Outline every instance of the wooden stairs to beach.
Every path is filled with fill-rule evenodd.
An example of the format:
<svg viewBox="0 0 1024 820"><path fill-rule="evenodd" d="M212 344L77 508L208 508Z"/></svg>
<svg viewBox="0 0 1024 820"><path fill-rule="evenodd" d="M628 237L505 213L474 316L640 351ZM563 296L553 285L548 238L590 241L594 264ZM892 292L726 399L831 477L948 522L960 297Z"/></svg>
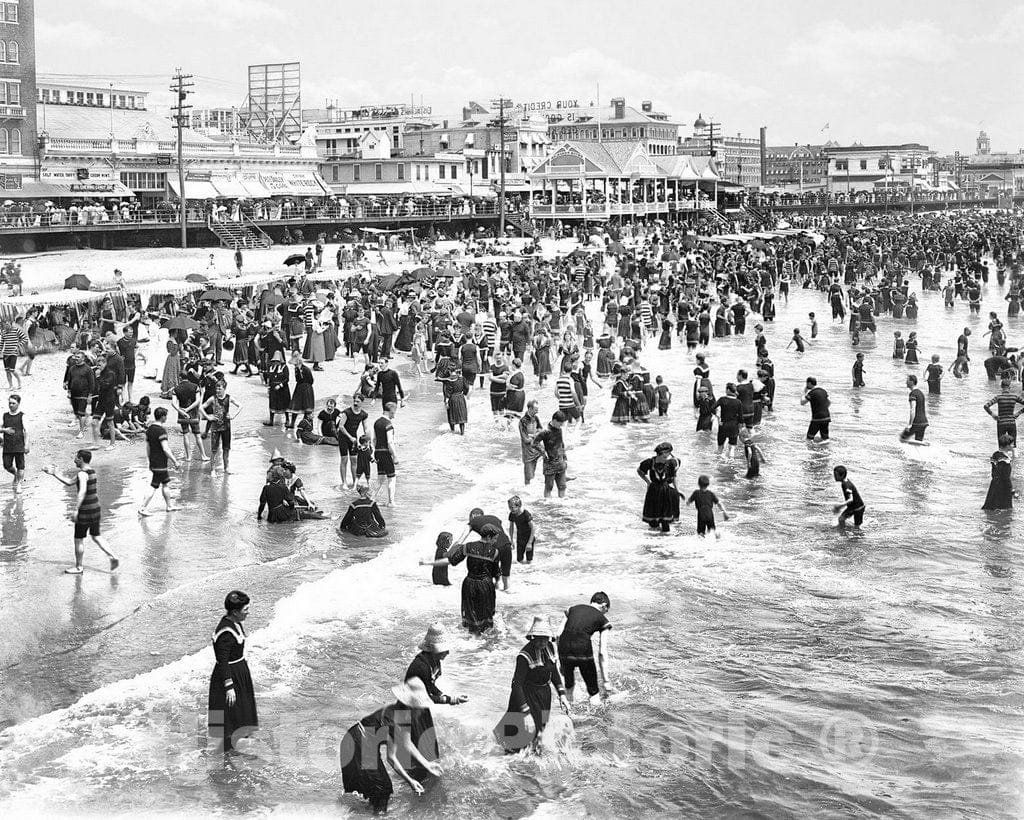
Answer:
<svg viewBox="0 0 1024 820"><path fill-rule="evenodd" d="M217 221L210 219L207 224L209 229L218 239L222 247L233 249L239 248L243 249L270 248L273 244L273 240L257 225L246 217L239 221Z"/></svg>
<svg viewBox="0 0 1024 820"><path fill-rule="evenodd" d="M746 203L743 207L743 211L749 216L756 220L762 226L768 225L769 218L765 212Z"/></svg>
<svg viewBox="0 0 1024 820"><path fill-rule="evenodd" d="M534 236L535 230L534 226L524 217L518 214L512 214L506 213L505 218L506 225L510 225L524 237L530 237Z"/></svg>

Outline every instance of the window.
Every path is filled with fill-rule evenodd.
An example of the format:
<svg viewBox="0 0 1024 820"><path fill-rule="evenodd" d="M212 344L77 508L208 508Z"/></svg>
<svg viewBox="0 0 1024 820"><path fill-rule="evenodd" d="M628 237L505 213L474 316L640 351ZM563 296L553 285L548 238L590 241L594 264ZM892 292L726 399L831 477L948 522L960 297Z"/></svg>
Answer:
<svg viewBox="0 0 1024 820"><path fill-rule="evenodd" d="M332 172L332 181L336 183L339 181L339 166L334 164L331 168Z"/></svg>
<svg viewBox="0 0 1024 820"><path fill-rule="evenodd" d="M401 163L397 165L397 180L405 180L405 164Z"/></svg>
<svg viewBox="0 0 1024 820"><path fill-rule="evenodd" d="M836 160L835 167L836 171L844 171L849 170L848 165L848 160Z"/></svg>
<svg viewBox="0 0 1024 820"><path fill-rule="evenodd" d="M374 172L375 180L380 182L383 178L382 167L382 163L376 163L374 167Z"/></svg>
<svg viewBox="0 0 1024 820"><path fill-rule="evenodd" d="M7 62L7 47L5 41L0 40L0 62Z"/></svg>
<svg viewBox="0 0 1024 820"><path fill-rule="evenodd" d="M452 165L451 168L450 178L453 180L457 179L457 165Z"/></svg>
<svg viewBox="0 0 1024 820"><path fill-rule="evenodd" d="M22 138L20 129L15 128L11 130L11 153L15 155L22 155Z"/></svg>
<svg viewBox="0 0 1024 820"><path fill-rule="evenodd" d="M91 92L86 92L86 104L90 106L94 105L94 94Z"/></svg>
<svg viewBox="0 0 1024 820"><path fill-rule="evenodd" d="M4 174L0 176L0 190L20 190L22 187L22 176L17 174Z"/></svg>
<svg viewBox="0 0 1024 820"><path fill-rule="evenodd" d="M860 170L867 170L867 160L860 160Z"/></svg>
<svg viewBox="0 0 1024 820"><path fill-rule="evenodd" d="M878 160L878 170L888 170L889 166L888 160L884 157Z"/></svg>
<svg viewBox="0 0 1024 820"><path fill-rule="evenodd" d="M440 179L445 179L446 171L446 166L441 163L438 167L439 171L438 172Z"/></svg>
<svg viewBox="0 0 1024 820"><path fill-rule="evenodd" d="M105 107L104 94L100 93L96 93L96 103L98 106Z"/></svg>
<svg viewBox="0 0 1024 820"><path fill-rule="evenodd" d="M133 96L128 96L128 107L134 109L135 107L136 98Z"/></svg>
<svg viewBox="0 0 1024 820"><path fill-rule="evenodd" d="M360 182L360 170L361 166L358 164L353 165L353 181Z"/></svg>
<svg viewBox="0 0 1024 820"><path fill-rule="evenodd" d="M4 128L0 128L0 154L10 154L9 134L8 129Z"/></svg>
<svg viewBox="0 0 1024 820"><path fill-rule="evenodd" d="M20 83L12 82L8 84L8 90L7 95L9 104L14 105L21 105L20 90Z"/></svg>
<svg viewBox="0 0 1024 820"><path fill-rule="evenodd" d="M80 105L84 105L84 92L75 92L75 102Z"/></svg>
<svg viewBox="0 0 1024 820"><path fill-rule="evenodd" d="M166 174L162 172L121 172L120 177L122 184L131 189L136 190L163 190L166 186Z"/></svg>
<svg viewBox="0 0 1024 820"><path fill-rule="evenodd" d="M415 166L415 178L418 182L421 178L421 167L418 163Z"/></svg>
<svg viewBox="0 0 1024 820"><path fill-rule="evenodd" d="M20 51L18 43L15 41L11 41L7 48L7 60L12 63L19 63L20 59Z"/></svg>
<svg viewBox="0 0 1024 820"><path fill-rule="evenodd" d="M6 22L17 24L19 21L19 13L18 15L19 8L16 3L5 3L5 16Z"/></svg>

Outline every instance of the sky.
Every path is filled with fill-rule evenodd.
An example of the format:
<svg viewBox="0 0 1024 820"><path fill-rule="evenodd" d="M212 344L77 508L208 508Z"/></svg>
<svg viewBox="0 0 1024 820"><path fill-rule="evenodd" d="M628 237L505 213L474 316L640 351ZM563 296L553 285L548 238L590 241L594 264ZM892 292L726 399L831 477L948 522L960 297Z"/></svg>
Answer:
<svg viewBox="0 0 1024 820"><path fill-rule="evenodd" d="M723 133L755 137L765 125L770 145L822 142L830 137L842 144L921 142L942 152L971 151L980 128L991 136L993 152L1024 149L1024 106L1015 103L1024 68L1024 3L996 0L987 3L899 0L839 3L786 0L685 4L672 0L570 0L454 1L242 0L36 0L37 71L79 75L153 91L154 109L169 104L168 80L178 66L195 76L194 105L242 105L249 63L300 61L303 108L323 107L328 99L346 107L415 101L431 107L435 118L458 119L461 106L471 99L485 104L500 95L519 101L577 99L581 103L621 96L634 106L649 98L689 132L697 113L722 124Z"/></svg>

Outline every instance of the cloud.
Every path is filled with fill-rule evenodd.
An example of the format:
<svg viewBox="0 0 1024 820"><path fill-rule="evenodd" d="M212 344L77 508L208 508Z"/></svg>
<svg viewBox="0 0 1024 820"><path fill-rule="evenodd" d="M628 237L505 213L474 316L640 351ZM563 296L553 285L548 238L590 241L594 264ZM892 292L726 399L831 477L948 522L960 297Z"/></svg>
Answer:
<svg viewBox="0 0 1024 820"><path fill-rule="evenodd" d="M986 33L973 38L970 42L978 44L1020 44L1024 37L1024 7L1018 6L1004 13L994 25Z"/></svg>
<svg viewBox="0 0 1024 820"><path fill-rule="evenodd" d="M200 25L205 28L232 29L241 26L283 24L289 20L285 7L261 0L182 0L170 2L160 2L156 0L126 4L121 0L98 0L98 4L109 7L113 13L132 15L152 24L189 26Z"/></svg>
<svg viewBox="0 0 1024 820"><path fill-rule="evenodd" d="M816 70L834 73L862 74L883 72L907 64L937 65L953 58L956 54L956 37L950 35L931 22L906 21L897 25L884 25L861 28L853 28L837 21L829 21L819 25L805 36L790 44L785 54L785 62L795 66L811 66Z"/></svg>
<svg viewBox="0 0 1024 820"><path fill-rule="evenodd" d="M50 17L38 16L35 30L37 47L42 51L60 52L72 44L77 48L95 48L109 44L109 34L84 22L71 20L66 21L56 20Z"/></svg>

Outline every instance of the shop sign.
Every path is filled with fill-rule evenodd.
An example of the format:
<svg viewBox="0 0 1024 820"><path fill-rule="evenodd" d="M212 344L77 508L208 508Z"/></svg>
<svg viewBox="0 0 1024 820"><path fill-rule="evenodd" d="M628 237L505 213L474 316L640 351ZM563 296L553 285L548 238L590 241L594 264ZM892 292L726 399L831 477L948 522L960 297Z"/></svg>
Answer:
<svg viewBox="0 0 1024 820"><path fill-rule="evenodd" d="M512 107L512 111L522 111L526 112L535 111L544 111L566 109L579 107L579 103L577 99L564 99L562 100L550 100L519 103Z"/></svg>
<svg viewBox="0 0 1024 820"><path fill-rule="evenodd" d="M69 185L69 190L72 192L92 193L105 192L111 192L115 189L113 183L96 183L76 182Z"/></svg>

